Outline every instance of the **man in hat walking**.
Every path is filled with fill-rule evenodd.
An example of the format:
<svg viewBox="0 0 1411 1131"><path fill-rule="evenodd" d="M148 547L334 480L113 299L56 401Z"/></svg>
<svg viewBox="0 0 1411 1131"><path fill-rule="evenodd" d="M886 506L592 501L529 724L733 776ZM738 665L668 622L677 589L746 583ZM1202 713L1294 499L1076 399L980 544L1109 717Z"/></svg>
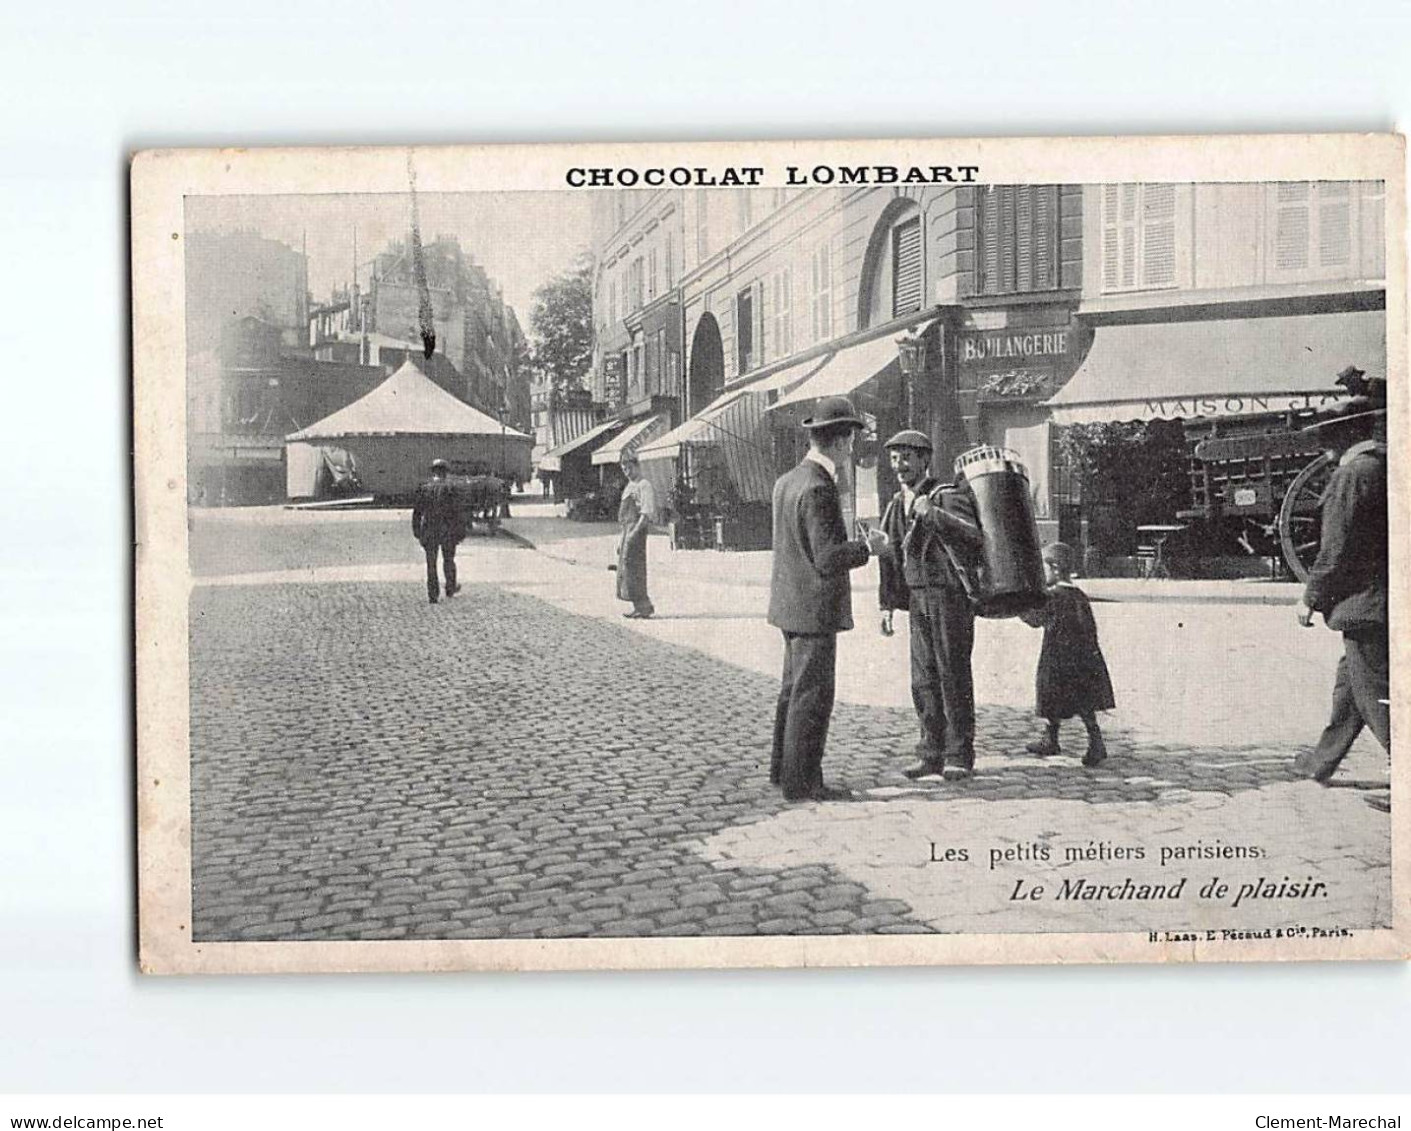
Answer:
<svg viewBox="0 0 1411 1131"><path fill-rule="evenodd" d="M448 598L454 596L459 589L455 559L456 546L466 535L464 506L460 493L448 477L447 461L437 458L431 462L431 479L419 485L415 494L412 515L412 532L424 549L426 559L428 599L431 604L437 604L440 591L437 562L439 552L445 576L445 591Z"/></svg>
<svg viewBox="0 0 1411 1131"><path fill-rule="evenodd" d="M1294 762L1299 773L1326 784L1365 725L1370 728L1384 749L1389 749L1389 700L1387 446L1374 435L1385 413L1374 399L1362 395L1340 404L1329 419L1313 426L1337 466L1321 498L1321 544L1296 613L1300 624L1310 628L1314 612L1322 612L1328 627L1343 634L1344 650L1336 671L1331 716L1314 750L1299 754Z"/></svg>
<svg viewBox="0 0 1411 1131"><path fill-rule="evenodd" d="M882 633L891 636L895 609L909 610L911 693L921 726L918 764L903 772L912 779L943 773L952 780L968 777L973 773L975 724L972 661L975 616L962 571L984 543L971 499L963 487L941 484L929 473L933 450L929 437L917 430L903 430L886 442L891 466L901 486L883 513L882 528L887 537L887 548L880 554Z"/></svg>
<svg viewBox="0 0 1411 1131"><path fill-rule="evenodd" d="M849 791L824 786L821 766L834 701L837 633L852 628L850 572L886 545L882 532L870 530L866 541L851 539L845 525L838 486L839 476L851 465L854 434L865 426L847 397L822 398L803 425L809 434L809 451L800 464L776 480L773 492L773 558L768 622L784 633L785 657L774 726L770 778L789 800L847 800Z"/></svg>

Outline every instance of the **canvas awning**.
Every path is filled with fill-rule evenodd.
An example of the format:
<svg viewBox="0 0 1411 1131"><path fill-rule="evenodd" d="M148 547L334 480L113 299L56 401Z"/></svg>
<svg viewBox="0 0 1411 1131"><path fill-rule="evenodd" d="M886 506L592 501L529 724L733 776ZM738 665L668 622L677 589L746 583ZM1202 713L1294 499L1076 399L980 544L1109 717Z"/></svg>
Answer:
<svg viewBox="0 0 1411 1131"><path fill-rule="evenodd" d="M622 421L613 420L596 426L574 438L549 450L538 462L538 469L545 472L556 473L562 471L562 461L564 457L574 452L606 442L611 435L622 427Z"/></svg>
<svg viewBox="0 0 1411 1131"><path fill-rule="evenodd" d="M681 449L694 443L715 443L719 435L714 423L729 406L748 394L749 390L738 390L722 395L700 412L676 428L641 445L636 452L640 461L678 457Z"/></svg>
<svg viewBox="0 0 1411 1131"><path fill-rule="evenodd" d="M776 409L829 396L847 396L891 366L898 363L898 347L893 333L847 347L830 356L813 374L779 399L771 409Z"/></svg>
<svg viewBox="0 0 1411 1131"><path fill-rule="evenodd" d="M666 418L654 415L632 423L592 454L592 464L597 465L619 463L625 454L636 451L639 446L665 431L667 422Z"/></svg>
<svg viewBox="0 0 1411 1131"><path fill-rule="evenodd" d="M1346 394L1335 385L1336 374L1352 363L1371 377L1386 378L1385 311L1354 311L1324 314L1097 327L1090 352L1073 378L1046 403L1056 424L1227 417L1318 408L1339 401Z"/></svg>

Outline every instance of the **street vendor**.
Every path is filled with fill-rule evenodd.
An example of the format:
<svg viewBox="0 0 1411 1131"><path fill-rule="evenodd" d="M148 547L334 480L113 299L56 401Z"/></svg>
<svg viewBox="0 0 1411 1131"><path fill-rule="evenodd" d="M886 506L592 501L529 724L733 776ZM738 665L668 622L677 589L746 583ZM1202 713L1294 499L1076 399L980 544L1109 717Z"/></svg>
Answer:
<svg viewBox="0 0 1411 1131"><path fill-rule="evenodd" d="M894 609L909 610L911 690L921 729L918 764L903 772L911 779L940 774L952 779L967 778L973 773L975 724L972 660L975 614L962 572L983 541L969 494L963 486L943 486L930 473L933 446L926 433L910 429L899 432L886 442L891 467L901 485L881 518L888 544L879 555L882 635L892 636Z"/></svg>
<svg viewBox="0 0 1411 1131"><path fill-rule="evenodd" d="M621 530L616 573L617 595L620 600L631 602L633 608L623 616L634 619L648 619L654 615L654 607L648 593L647 540L650 527L656 513L655 493L651 483L643 477L635 454L629 453L622 458L621 466L628 479L619 501L618 518Z"/></svg>

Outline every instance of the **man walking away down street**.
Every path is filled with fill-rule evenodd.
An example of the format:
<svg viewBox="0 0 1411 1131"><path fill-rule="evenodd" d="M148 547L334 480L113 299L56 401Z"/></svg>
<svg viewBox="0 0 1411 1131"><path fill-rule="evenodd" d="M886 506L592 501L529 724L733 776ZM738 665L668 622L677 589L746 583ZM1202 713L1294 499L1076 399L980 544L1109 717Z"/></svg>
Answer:
<svg viewBox="0 0 1411 1131"><path fill-rule="evenodd" d="M412 514L412 529L414 536L423 547L426 559L428 597L431 604L437 604L440 591L437 562L438 551L445 576L445 590L447 597L453 597L459 590L455 559L456 547L466 534L464 506L459 490L448 478L446 460L434 459L431 465L431 479L417 487Z"/></svg>
<svg viewBox="0 0 1411 1131"><path fill-rule="evenodd" d="M901 487L889 502L881 521L888 545L880 555L882 635L891 636L895 609L909 610L911 693L921 727L918 764L903 772L911 779L940 774L957 781L973 774L975 721L972 664L975 613L961 571L984 544L972 501L964 486L943 486L929 473L933 444L921 431L903 430L886 442L891 465Z"/></svg>
<svg viewBox="0 0 1411 1131"><path fill-rule="evenodd" d="M1387 444L1374 433L1386 414L1374 398L1356 397L1338 406L1331 418L1313 426L1337 466L1321 498L1321 544L1296 613L1301 625L1310 628L1314 612L1323 613L1327 627L1343 634L1344 650L1336 671L1330 719L1313 750L1298 754L1294 764L1300 774L1322 783L1328 783L1365 724L1384 748L1389 750L1390 713L1389 702Z"/></svg>
<svg viewBox="0 0 1411 1131"><path fill-rule="evenodd" d="M839 473L850 466L855 432L865 426L846 397L821 398L812 416L802 423L809 433L809 451L801 463L778 479L773 488L773 555L768 622L783 632L785 655L773 735L770 778L788 800L847 800L849 791L825 787L821 767L834 702L837 634L852 628L850 573L885 546L885 536L878 530L869 531L867 541L851 540L844 522L838 487Z"/></svg>
<svg viewBox="0 0 1411 1131"><path fill-rule="evenodd" d="M642 477L637 457L630 453L623 457L621 465L629 481L620 496L618 517L621 529L616 576L617 595L620 600L629 601L633 607L622 615L636 619L649 619L655 614L654 606L648 594L647 561L647 540L656 510L655 494L651 483Z"/></svg>
<svg viewBox="0 0 1411 1131"><path fill-rule="evenodd" d="M1099 646L1096 623L1087 597L1072 581L1074 551L1065 543L1055 542L1042 551L1048 587L1044 606L1020 616L1031 627L1042 627L1044 632L1036 679L1036 714L1046 719L1046 734L1026 747L1027 751L1043 758L1060 754L1059 733L1061 721L1076 716L1082 719L1089 739L1082 765L1093 768L1104 761L1108 755L1095 712L1115 708L1115 699L1106 662Z"/></svg>

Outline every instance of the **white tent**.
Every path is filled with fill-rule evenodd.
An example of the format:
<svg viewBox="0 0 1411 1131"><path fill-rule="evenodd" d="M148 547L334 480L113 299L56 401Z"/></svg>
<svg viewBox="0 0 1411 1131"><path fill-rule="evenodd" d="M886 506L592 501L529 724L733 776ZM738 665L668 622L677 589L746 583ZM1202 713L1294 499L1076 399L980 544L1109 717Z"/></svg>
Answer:
<svg viewBox="0 0 1411 1131"><path fill-rule="evenodd" d="M378 497L406 497L428 476L431 459L445 458L454 474L481 471L528 480L533 439L465 403L435 384L410 360L368 394L309 427L286 437L293 463L295 445L336 446L353 454L363 487Z"/></svg>

